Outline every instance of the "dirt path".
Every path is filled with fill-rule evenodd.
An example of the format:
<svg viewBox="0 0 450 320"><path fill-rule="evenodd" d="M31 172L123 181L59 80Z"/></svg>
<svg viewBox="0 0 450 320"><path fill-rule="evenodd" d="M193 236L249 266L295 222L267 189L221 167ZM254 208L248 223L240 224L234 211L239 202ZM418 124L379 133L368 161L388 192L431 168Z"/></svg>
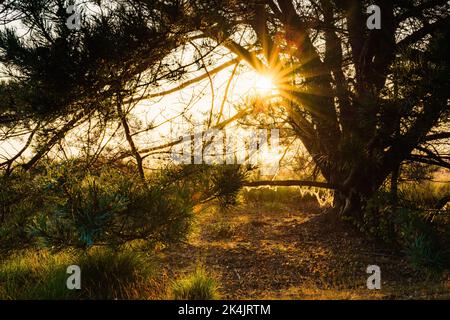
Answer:
<svg viewBox="0 0 450 320"><path fill-rule="evenodd" d="M394 256L387 249L366 240L340 223L330 220L327 215L316 212L301 212L297 209L285 209L276 212L254 208L241 208L230 213L210 213L201 217L196 235L186 244L164 252L163 261L170 276L174 278L190 271L200 263L220 280L222 297L226 299L308 299L413 298L450 298L450 281L428 280L424 274L414 271L400 255ZM366 269L368 265L379 265L382 272L382 290L368 290L366 286L367 276Z"/></svg>

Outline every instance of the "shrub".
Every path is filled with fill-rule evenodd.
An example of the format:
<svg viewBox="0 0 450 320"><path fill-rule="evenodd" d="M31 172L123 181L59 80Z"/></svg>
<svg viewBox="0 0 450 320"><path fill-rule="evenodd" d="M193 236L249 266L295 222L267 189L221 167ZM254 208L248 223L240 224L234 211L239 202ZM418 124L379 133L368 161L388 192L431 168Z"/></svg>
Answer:
<svg viewBox="0 0 450 320"><path fill-rule="evenodd" d="M31 176L27 174L20 175L14 175L8 178L2 177L0 181L2 188L0 188L0 254L11 251L15 248L26 248L32 245L33 239L26 228L31 224L36 212L36 208L40 207L44 201L42 194Z"/></svg>
<svg viewBox="0 0 450 320"><path fill-rule="evenodd" d="M49 248L56 251L71 247L85 250L96 245L120 246L135 240L145 240L148 245L167 244L182 241L186 238L190 229L193 215L193 207L197 204L216 199L223 208L236 204L236 197L245 179L248 169L238 165L208 166L174 166L165 168L142 181L128 166L116 164L108 164L86 168L84 164L77 160L57 163L50 163L35 169L29 173L22 173L3 179L2 184L9 186L0 190L0 254L6 254L15 250L34 247Z"/></svg>
<svg viewBox="0 0 450 320"><path fill-rule="evenodd" d="M441 270L443 267L444 252L438 241L440 234L439 228L432 216L425 211L401 208L397 210L398 217L397 220L399 237L399 241L412 265L417 268L426 267L430 269Z"/></svg>
<svg viewBox="0 0 450 320"><path fill-rule="evenodd" d="M431 267L432 269L441 270L443 263L441 253L436 249L436 245L430 238L430 237L424 234L420 234L415 236L411 241L407 243L407 247L405 248L407 256L410 262L413 266L417 268L426 267Z"/></svg>
<svg viewBox="0 0 450 320"><path fill-rule="evenodd" d="M226 209L237 204L237 197L245 182L252 167L239 165L183 165L185 166L166 168L166 175L174 179L185 181L185 185L190 191L196 203L202 203L210 201L216 201L220 207Z"/></svg>
<svg viewBox="0 0 450 320"><path fill-rule="evenodd" d="M216 281L208 275L204 268L197 268L195 272L185 278L175 281L172 285L172 292L174 300L213 300L218 298L218 287Z"/></svg>
<svg viewBox="0 0 450 320"><path fill-rule="evenodd" d="M226 165L216 167L211 176L212 184L213 186L212 191L212 195L217 198L221 207L226 208L237 204L237 196L243 185L247 176L247 172L243 170L241 166L237 165Z"/></svg>
<svg viewBox="0 0 450 320"><path fill-rule="evenodd" d="M450 236L450 210L438 210L434 209L435 200L439 198L435 191L440 191L426 184L421 188L416 185L402 186L398 202L395 204L390 194L382 190L368 201L360 221L353 221L361 231L373 238L381 240L404 251L413 266L417 268L425 268L437 271L441 270L449 265L449 253L448 249Z"/></svg>
<svg viewBox="0 0 450 320"><path fill-rule="evenodd" d="M153 245L159 243L167 244L183 240L187 236L191 221L193 204L187 187L180 183L158 175L143 181L128 171L106 166L98 170L85 170L76 164L69 162L49 166L40 172L35 172L33 178L25 176L8 180L9 193L2 191L0 199L4 218L0 226L0 235L7 235L0 239L0 247L3 252L37 245L55 250L59 250L69 247L87 249L97 244L113 246L118 246L134 240L143 240ZM9 195L16 203L10 204Z"/></svg>

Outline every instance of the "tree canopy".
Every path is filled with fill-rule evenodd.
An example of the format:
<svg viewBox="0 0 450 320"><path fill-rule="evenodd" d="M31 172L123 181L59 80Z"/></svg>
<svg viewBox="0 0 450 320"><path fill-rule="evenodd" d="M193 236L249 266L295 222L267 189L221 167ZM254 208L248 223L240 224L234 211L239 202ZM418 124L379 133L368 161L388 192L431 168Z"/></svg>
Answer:
<svg viewBox="0 0 450 320"><path fill-rule="evenodd" d="M131 153L143 175L141 150L133 138L126 107L127 103L148 95L160 79L184 80L188 65L199 63L199 70L205 68L200 61L218 47L231 55L231 64L242 61L260 73L270 75L276 83L278 94L266 103L265 119L282 120L283 126L301 140L325 180L336 188L335 205L343 215L357 215L365 202L404 161L412 161L450 167L447 151L438 146L449 138L448 124L449 116L449 3L443 0L404 1L262 0L247 1L221 0L206 1L198 0L159 1L141 0L84 1L79 30L69 28L66 23L70 15L65 10L67 3L58 0L5 1L0 5L1 19L6 27L0 33L0 61L7 75L0 88L0 122L6 133L4 140L25 131L30 137L25 147L34 146L35 151L30 159L20 165L26 169L31 168L74 127L96 117L105 128L116 122L123 130ZM200 40L202 56L193 61L177 61L174 51L192 40ZM381 28L371 30L366 23L371 13L366 10L373 3L380 8ZM12 156L1 163L8 172L15 166L18 157ZM21 29L10 29L13 22L21 22ZM237 118L248 116L248 112L242 112Z"/></svg>

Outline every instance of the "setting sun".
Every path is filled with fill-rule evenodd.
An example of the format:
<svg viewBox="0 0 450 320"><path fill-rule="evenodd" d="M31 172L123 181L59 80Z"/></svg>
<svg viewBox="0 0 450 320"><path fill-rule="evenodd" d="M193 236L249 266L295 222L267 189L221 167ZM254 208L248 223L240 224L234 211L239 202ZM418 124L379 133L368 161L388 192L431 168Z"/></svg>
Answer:
<svg viewBox="0 0 450 320"><path fill-rule="evenodd" d="M274 89L275 91L276 87L274 83L273 78L267 75L262 75L258 74L255 79L254 84L254 88L258 94L271 94Z"/></svg>
<svg viewBox="0 0 450 320"><path fill-rule="evenodd" d="M273 96L279 94L279 88L276 84L275 78L273 74L263 73L265 74L254 71L248 71L240 74L239 79L239 86L235 87L234 95L238 97L266 97Z"/></svg>

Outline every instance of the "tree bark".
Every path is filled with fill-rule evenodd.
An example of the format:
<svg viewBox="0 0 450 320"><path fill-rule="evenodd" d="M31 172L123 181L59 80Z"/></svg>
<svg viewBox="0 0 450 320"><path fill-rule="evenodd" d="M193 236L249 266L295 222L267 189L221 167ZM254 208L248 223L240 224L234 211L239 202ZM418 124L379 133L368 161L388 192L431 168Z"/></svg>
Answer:
<svg viewBox="0 0 450 320"><path fill-rule="evenodd" d="M145 180L145 173L143 167L143 160L134 142L128 123L126 116L122 109L122 99L119 93L117 96L117 109L118 115L123 126L126 138L131 150L131 152L136 161L138 171L139 175L142 180Z"/></svg>

